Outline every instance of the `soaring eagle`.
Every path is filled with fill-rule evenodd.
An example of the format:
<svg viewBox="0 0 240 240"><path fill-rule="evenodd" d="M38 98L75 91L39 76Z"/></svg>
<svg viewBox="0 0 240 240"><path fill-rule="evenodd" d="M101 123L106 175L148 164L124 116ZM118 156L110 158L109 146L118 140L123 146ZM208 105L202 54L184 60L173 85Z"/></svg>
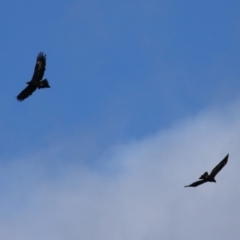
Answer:
<svg viewBox="0 0 240 240"><path fill-rule="evenodd" d="M17 96L17 100L20 101L22 101L28 97L38 88L38 89L45 88L50 88L48 81L45 79L42 80L44 74L46 63L46 54L45 54L42 52L40 52L37 57L36 63L34 71L32 78L30 82L27 82L28 86Z"/></svg>
<svg viewBox="0 0 240 240"><path fill-rule="evenodd" d="M195 187L206 182L214 182L216 183L215 177L222 168L227 164L228 160L229 153L228 155L227 153L227 156L214 168L210 174L209 176L208 172L206 172L198 179L202 179L200 180L195 182L187 186L184 187Z"/></svg>

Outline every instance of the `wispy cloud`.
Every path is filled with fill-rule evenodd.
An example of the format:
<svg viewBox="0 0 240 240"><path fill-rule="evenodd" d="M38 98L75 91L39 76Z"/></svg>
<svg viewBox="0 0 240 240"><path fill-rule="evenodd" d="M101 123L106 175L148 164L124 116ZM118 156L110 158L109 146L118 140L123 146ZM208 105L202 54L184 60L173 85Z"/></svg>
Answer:
<svg viewBox="0 0 240 240"><path fill-rule="evenodd" d="M0 238L6 240L10 239L21 240L44 239L48 240L75 239L102 240L119 239L180 239L235 239L240 236L238 221L240 209L239 204L240 196L238 186L240 179L238 171L240 164L239 160L240 154L239 146L240 140L240 116L239 111L240 103L218 110L209 110L199 115L185 120L166 130L144 139L112 147L104 154L97 157L103 165L101 171L97 171L86 165L79 159L79 164L67 164L58 171L58 164L66 157L58 153L64 152L64 145L53 146L38 153L32 153L24 158L10 161L1 166L0 203ZM217 176L217 184L209 183L197 188L184 189L183 186L196 180L205 171L209 171L228 153L230 153L229 163ZM72 148L72 156L81 158L80 151Z"/></svg>

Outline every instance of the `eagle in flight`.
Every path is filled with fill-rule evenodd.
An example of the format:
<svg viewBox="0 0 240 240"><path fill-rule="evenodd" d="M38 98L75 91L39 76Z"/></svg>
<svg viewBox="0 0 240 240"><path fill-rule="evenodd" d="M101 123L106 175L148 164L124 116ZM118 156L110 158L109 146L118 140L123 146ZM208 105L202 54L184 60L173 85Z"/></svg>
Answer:
<svg viewBox="0 0 240 240"><path fill-rule="evenodd" d="M210 174L207 173L209 172L205 172L199 179L202 179L200 180L195 182L189 185L185 186L186 187L197 187L197 186L202 184L206 182L214 182L216 183L215 177L222 168L227 164L228 160L229 153L228 155L227 153L227 156L212 170Z"/></svg>
<svg viewBox="0 0 240 240"><path fill-rule="evenodd" d="M36 63L33 75L31 81L27 82L28 86L17 96L17 99L18 101L22 101L28 97L38 88L38 89L45 88L50 88L48 81L45 79L42 80L44 74L46 63L46 54L45 54L42 52L40 52L37 57Z"/></svg>

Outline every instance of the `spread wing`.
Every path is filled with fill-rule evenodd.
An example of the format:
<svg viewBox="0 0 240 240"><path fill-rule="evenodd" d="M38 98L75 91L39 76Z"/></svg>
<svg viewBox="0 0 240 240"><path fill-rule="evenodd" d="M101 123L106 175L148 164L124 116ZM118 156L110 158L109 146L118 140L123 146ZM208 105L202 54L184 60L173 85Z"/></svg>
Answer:
<svg viewBox="0 0 240 240"><path fill-rule="evenodd" d="M37 59L34 71L33 76L31 81L37 81L39 82L43 77L46 65L46 54L45 54L42 52L40 52L37 57Z"/></svg>
<svg viewBox="0 0 240 240"><path fill-rule="evenodd" d="M185 186L186 187L197 187L197 186L202 184L208 181L204 179L205 180L200 180L193 183L189 185Z"/></svg>
<svg viewBox="0 0 240 240"><path fill-rule="evenodd" d="M31 85L29 85L17 96L17 100L20 101L22 101L26 98L30 96L36 89L36 87Z"/></svg>
<svg viewBox="0 0 240 240"><path fill-rule="evenodd" d="M227 156L214 168L210 174L211 175L209 176L214 178L223 167L227 164L228 160L229 153L228 155L227 153Z"/></svg>

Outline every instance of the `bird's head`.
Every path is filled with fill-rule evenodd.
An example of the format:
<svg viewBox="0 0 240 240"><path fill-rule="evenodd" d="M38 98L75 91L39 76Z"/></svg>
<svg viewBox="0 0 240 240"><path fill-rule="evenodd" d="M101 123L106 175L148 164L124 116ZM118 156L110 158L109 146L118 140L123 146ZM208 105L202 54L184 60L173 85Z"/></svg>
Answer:
<svg viewBox="0 0 240 240"><path fill-rule="evenodd" d="M215 182L216 184L216 180L214 179L209 179L209 182Z"/></svg>

